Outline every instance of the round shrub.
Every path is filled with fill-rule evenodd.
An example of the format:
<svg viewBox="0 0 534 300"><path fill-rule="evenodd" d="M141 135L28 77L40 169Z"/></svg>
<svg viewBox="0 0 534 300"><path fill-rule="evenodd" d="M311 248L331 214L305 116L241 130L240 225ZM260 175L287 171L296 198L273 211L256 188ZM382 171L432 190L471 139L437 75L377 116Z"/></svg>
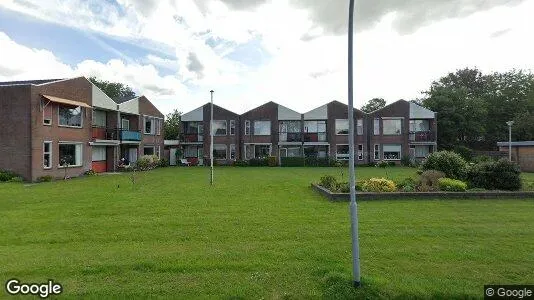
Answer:
<svg viewBox="0 0 534 300"><path fill-rule="evenodd" d="M454 152L458 153L463 158L467 161L471 161L473 157L473 150L470 149L470 148L463 146L458 146L454 148Z"/></svg>
<svg viewBox="0 0 534 300"><path fill-rule="evenodd" d="M160 159L155 155L143 155L137 160L136 165L138 169L143 171L146 170L150 170L156 168L159 164Z"/></svg>
<svg viewBox="0 0 534 300"><path fill-rule="evenodd" d="M440 178L438 179L439 189L443 191L459 192L463 192L467 190L467 185L466 183L462 181L449 178Z"/></svg>
<svg viewBox="0 0 534 300"><path fill-rule="evenodd" d="M445 173L435 170L427 170L422 173L419 180L419 185L418 183L417 189L422 192L435 191L439 190L439 179L442 178L446 177Z"/></svg>
<svg viewBox="0 0 534 300"><path fill-rule="evenodd" d="M482 188L489 190L519 190L522 186L520 175L520 169L518 165L505 159L500 159L502 160L484 162L471 166L467 172L467 179L471 187Z"/></svg>
<svg viewBox="0 0 534 300"><path fill-rule="evenodd" d="M335 177L330 175L324 175L326 176L322 176L320 179L319 185L331 191L333 191L337 190L338 186L337 181Z"/></svg>
<svg viewBox="0 0 534 300"><path fill-rule="evenodd" d="M456 179L461 179L465 177L466 162L459 154L449 151L439 151L433 153L429 155L422 165L422 170L436 170L445 173L446 177Z"/></svg>
<svg viewBox="0 0 534 300"><path fill-rule="evenodd" d="M396 191L396 186L394 182L390 180L383 178L372 178L370 179L365 181L362 186L362 190L365 192L392 192Z"/></svg>

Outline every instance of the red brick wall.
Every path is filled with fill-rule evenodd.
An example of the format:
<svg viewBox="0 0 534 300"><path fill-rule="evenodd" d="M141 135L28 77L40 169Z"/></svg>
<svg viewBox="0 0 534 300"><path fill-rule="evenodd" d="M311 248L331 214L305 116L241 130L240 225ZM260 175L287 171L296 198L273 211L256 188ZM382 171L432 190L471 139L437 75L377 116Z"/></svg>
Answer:
<svg viewBox="0 0 534 300"><path fill-rule="evenodd" d="M239 144L239 138L240 127L239 116L235 113L214 104L214 110L213 112L214 120L226 120L227 126L227 135L223 136L214 136L214 144L225 144L227 148L227 161L220 161L220 163L229 164L233 162L230 158L230 145L234 144L236 148L236 159L239 159L241 151L241 148ZM210 124L211 110L211 105L208 103L203 106L203 111L204 119L203 123L204 129L204 157L210 157L209 148L210 150L210 130L209 128ZM230 135L230 120L235 120L235 135Z"/></svg>
<svg viewBox="0 0 534 300"><path fill-rule="evenodd" d="M165 116L144 96L139 97L139 111L140 115L138 119L139 125L139 130L141 130L142 140L140 146L140 151L139 155L143 155L144 151L144 146L156 146L155 153L158 151L157 146L159 146L161 158L165 157L164 156L164 132L163 123L161 123L161 132L159 135L155 134L145 134L144 129L144 116L148 116L162 118ZM162 120L157 122L164 122ZM154 132L156 133L156 129Z"/></svg>
<svg viewBox="0 0 534 300"><path fill-rule="evenodd" d="M333 101L327 104L328 111L327 130L328 141L330 144L330 156L335 159L337 144L349 144L348 140L349 136L347 135L336 135L335 120L338 119L348 119L348 107L349 106L337 101ZM365 115L362 111L355 109L354 114L355 138L356 145L363 144L364 158L363 160L357 160L357 149L355 147L356 163L361 164L367 163L367 153L368 151L366 134L365 134L367 127ZM357 132L357 119L363 119L363 134L358 136Z"/></svg>

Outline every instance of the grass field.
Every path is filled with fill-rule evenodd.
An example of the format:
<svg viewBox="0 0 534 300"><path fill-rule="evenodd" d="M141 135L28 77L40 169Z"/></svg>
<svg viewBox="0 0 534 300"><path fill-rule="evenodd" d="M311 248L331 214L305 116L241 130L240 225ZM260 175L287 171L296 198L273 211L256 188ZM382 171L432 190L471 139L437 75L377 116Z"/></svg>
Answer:
<svg viewBox="0 0 534 300"><path fill-rule="evenodd" d="M489 200L369 201L359 203L361 259L363 287L355 291L351 286L351 255L348 203L330 203L312 191L309 184L324 174L340 175L339 168L216 168L216 186L209 187L209 168L176 168L140 173L134 189L128 175L107 175L26 186L22 184L0 184L0 282L14 277L26 282L44 282L50 278L62 284L67 298L133 298L155 296L166 298L261 298L272 299L313 298L340 299L361 297L374 298L482 298L484 283L534 283L534 200ZM387 175L392 178L413 175L414 169L394 168L388 169L362 168L357 171L363 177ZM3 288L0 297L8 296ZM525 180L534 178L527 174Z"/></svg>

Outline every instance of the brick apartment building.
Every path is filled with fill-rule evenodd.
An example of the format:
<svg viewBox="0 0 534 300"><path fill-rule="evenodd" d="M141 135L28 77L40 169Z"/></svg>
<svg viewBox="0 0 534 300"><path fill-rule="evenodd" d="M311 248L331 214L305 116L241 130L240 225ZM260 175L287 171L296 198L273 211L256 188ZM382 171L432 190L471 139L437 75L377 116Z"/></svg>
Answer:
<svg viewBox="0 0 534 300"><path fill-rule="evenodd" d="M113 101L97 87L84 77L67 79L2 82L0 86L0 123L4 129L0 134L0 168L13 171L25 179L33 181L42 176L64 177L66 164L67 176L77 176L91 169L98 172L113 171L122 157L134 162L140 154L160 154L163 148L163 115L143 96L119 103Z"/></svg>
<svg viewBox="0 0 534 300"><path fill-rule="evenodd" d="M274 102L269 102L239 115L215 105L214 112L216 134L214 142L214 157L220 164L229 164L236 160L248 160L254 158L271 156L282 157L308 157L331 158L339 160L348 160L349 147L348 138L348 106L337 101L333 101L302 114ZM411 102L400 100L368 114L354 108L356 164L366 164L371 162L390 161L400 162L403 156L408 155L414 160L421 160L436 150L436 113ZM194 164L203 162L202 158L209 158L209 135L210 107L209 103L181 116L184 133L184 139L180 142L184 150L182 156Z"/></svg>

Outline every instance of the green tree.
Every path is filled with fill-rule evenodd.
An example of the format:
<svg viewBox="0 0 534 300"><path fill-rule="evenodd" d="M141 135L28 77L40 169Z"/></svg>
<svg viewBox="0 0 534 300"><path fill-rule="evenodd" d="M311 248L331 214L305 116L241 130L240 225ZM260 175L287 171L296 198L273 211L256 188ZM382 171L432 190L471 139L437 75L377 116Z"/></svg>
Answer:
<svg viewBox="0 0 534 300"><path fill-rule="evenodd" d="M179 137L181 133L181 126L180 122L181 116L182 113L176 109L171 113L167 114L167 115L164 122L164 138L167 140L174 140L179 139Z"/></svg>
<svg viewBox="0 0 534 300"><path fill-rule="evenodd" d="M386 106L386 101L382 98L374 98L370 100L360 109L364 112L369 113L382 108Z"/></svg>
<svg viewBox="0 0 534 300"><path fill-rule="evenodd" d="M94 76L89 78L90 81L98 87L109 97L114 100L117 100L125 98L135 98L136 96L135 92L127 85L117 82L111 82L98 79Z"/></svg>

